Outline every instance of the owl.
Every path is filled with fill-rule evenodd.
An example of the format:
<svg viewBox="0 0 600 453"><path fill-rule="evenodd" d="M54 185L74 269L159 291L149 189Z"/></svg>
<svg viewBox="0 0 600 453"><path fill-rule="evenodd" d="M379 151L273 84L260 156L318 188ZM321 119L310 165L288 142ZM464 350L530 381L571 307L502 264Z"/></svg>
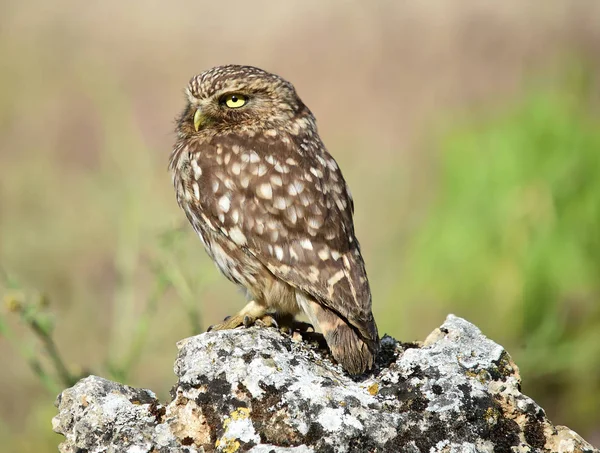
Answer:
<svg viewBox="0 0 600 453"><path fill-rule="evenodd" d="M294 320L295 315L305 313L313 325L321 330L334 358L350 374L359 374L372 367L379 347L378 331L371 309L371 292L353 223L353 200L338 164L326 149L318 134L315 117L298 96L293 85L279 76L251 66L227 65L213 68L193 77L186 90L186 106L177 121L176 140L170 159L170 165L177 201L202 242L208 254L225 277L246 289L249 301L240 312L211 328L216 330L247 326L260 319Z"/></svg>

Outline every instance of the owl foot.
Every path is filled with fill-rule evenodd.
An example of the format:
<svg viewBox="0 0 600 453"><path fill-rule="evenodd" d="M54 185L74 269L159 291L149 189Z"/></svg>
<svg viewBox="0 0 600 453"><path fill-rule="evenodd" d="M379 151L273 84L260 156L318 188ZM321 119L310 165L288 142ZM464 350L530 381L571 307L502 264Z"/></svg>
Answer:
<svg viewBox="0 0 600 453"><path fill-rule="evenodd" d="M253 324L258 326L265 327L272 327L279 328L278 322L276 320L272 315L266 314L265 315L259 318L254 319ZM248 319L248 316L244 317ZM243 324L246 325L246 323ZM245 326L248 327L250 326Z"/></svg>
<svg viewBox="0 0 600 453"><path fill-rule="evenodd" d="M313 325L309 323L300 321L293 320L285 323L280 321L280 326L279 330L284 334L293 335L293 333L297 332L301 334L307 333L311 330L315 332Z"/></svg>
<svg viewBox="0 0 600 453"><path fill-rule="evenodd" d="M281 314L279 313L274 315L276 318L279 329L282 333L286 334L291 335L295 332L306 333L309 329L314 332L315 330L312 324L296 320L293 315L287 314Z"/></svg>
<svg viewBox="0 0 600 453"><path fill-rule="evenodd" d="M234 329L242 325L243 325L243 316L239 315L233 316L228 316L223 319L223 322L209 326L207 332L223 330L227 330Z"/></svg>
<svg viewBox="0 0 600 453"><path fill-rule="evenodd" d="M315 330L315 329L313 325L309 323L300 321L294 321L292 328L294 331L298 331L304 333L309 332L309 328L314 334Z"/></svg>
<svg viewBox="0 0 600 453"><path fill-rule="evenodd" d="M233 316L227 316L222 323L209 326L206 332L214 331L235 329L242 326L246 328L250 327L254 325L262 327L274 327L278 328L279 326L277 322L273 316L266 314L257 318L246 314L246 315L237 314Z"/></svg>

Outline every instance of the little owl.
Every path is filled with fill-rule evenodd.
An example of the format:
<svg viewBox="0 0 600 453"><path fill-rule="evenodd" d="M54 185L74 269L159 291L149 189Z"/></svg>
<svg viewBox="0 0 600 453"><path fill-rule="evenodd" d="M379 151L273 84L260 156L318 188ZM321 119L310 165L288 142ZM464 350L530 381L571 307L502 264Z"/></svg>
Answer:
<svg viewBox="0 0 600 453"><path fill-rule="evenodd" d="M379 344L377 328L371 310L371 295L364 264L353 226L353 201L348 187L336 162L326 149L318 134L314 116L298 96L292 84L278 76L250 66L227 65L213 68L192 78L186 90L187 104L177 121L177 139L169 162L178 203L199 236L208 254L226 277L245 288L250 301L239 313L212 327L213 330L230 329L262 319L294 321L294 315L304 312L314 326L320 328L335 359L351 374L359 374L372 367Z"/></svg>

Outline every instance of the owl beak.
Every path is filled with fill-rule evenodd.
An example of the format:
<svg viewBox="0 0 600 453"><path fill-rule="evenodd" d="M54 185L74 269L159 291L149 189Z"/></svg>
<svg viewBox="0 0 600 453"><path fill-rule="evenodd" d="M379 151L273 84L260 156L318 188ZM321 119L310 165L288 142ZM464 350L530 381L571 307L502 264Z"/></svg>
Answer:
<svg viewBox="0 0 600 453"><path fill-rule="evenodd" d="M194 115L194 127L197 132L205 121L205 117L200 109L197 109Z"/></svg>

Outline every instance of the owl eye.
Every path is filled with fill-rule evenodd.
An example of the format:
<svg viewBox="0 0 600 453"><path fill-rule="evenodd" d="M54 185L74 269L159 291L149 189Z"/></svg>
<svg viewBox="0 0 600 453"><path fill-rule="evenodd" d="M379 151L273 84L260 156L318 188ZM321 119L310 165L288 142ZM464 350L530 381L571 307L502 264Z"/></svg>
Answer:
<svg viewBox="0 0 600 453"><path fill-rule="evenodd" d="M247 102L247 97L243 95L239 94L230 94L224 96L220 102L224 103L227 107L235 109L244 106Z"/></svg>

